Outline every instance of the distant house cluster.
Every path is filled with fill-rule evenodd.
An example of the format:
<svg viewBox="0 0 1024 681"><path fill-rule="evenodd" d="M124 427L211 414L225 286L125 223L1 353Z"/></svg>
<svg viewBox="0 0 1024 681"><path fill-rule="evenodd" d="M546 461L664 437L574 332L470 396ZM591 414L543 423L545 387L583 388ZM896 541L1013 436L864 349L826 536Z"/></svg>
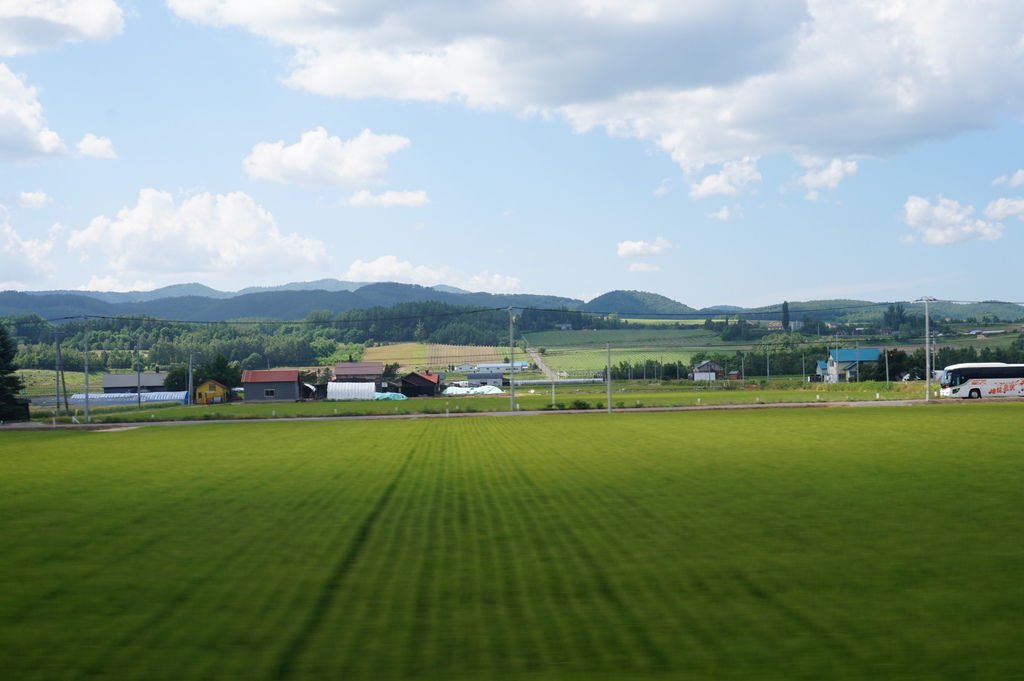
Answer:
<svg viewBox="0 0 1024 681"><path fill-rule="evenodd" d="M827 360L817 361L816 375L822 382L829 383L854 382L858 380L863 366L868 363L877 363L882 357L882 351L878 348L858 348L854 349L838 349L830 350Z"/></svg>
<svg viewBox="0 0 1024 681"><path fill-rule="evenodd" d="M426 371L415 371L394 379L385 379L385 363L377 361L360 362L339 362L330 369L332 380L319 383L302 382L298 369L251 370L243 372L242 381L246 401L294 401L310 399L374 399L374 395L382 393L400 394L406 397L433 396L440 393L443 385L443 376Z"/></svg>

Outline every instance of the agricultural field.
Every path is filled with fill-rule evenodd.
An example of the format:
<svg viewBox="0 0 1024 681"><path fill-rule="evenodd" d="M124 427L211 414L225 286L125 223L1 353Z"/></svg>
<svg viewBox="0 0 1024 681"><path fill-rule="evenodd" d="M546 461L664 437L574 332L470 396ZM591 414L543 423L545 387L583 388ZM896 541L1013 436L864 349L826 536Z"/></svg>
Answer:
<svg viewBox="0 0 1024 681"><path fill-rule="evenodd" d="M547 350L542 357L545 364L554 371L565 372L569 375L574 375L580 372L599 372L605 369L608 357L607 350L599 350L584 348L560 348ZM696 350L680 350L668 348L634 347L632 348L611 348L611 361L613 366L621 362L642 363L648 361L667 363L681 362L688 365Z"/></svg>
<svg viewBox="0 0 1024 681"><path fill-rule="evenodd" d="M550 331L526 334L525 338L533 349L545 348L544 361L552 370L572 375L586 371L600 371L606 366L607 358L606 344L610 344L613 365L624 361L634 363L650 360L667 363L674 362L689 363L694 353L703 350L721 349L722 342L717 334L700 328L650 328L583 331ZM741 346L731 345L735 349Z"/></svg>
<svg viewBox="0 0 1024 681"><path fill-rule="evenodd" d="M508 354L507 349L491 346L467 346L408 342L377 346L366 348L363 359L367 361L373 360L400 364L400 373L425 368L433 370L443 370L451 364L468 363L491 363L502 362Z"/></svg>
<svg viewBox="0 0 1024 681"><path fill-rule="evenodd" d="M461 345L427 344L427 366L441 370L450 365L490 363L500 363L506 360L509 354L509 349L492 346L471 346Z"/></svg>
<svg viewBox="0 0 1024 681"><path fill-rule="evenodd" d="M354 422L219 424L106 432L0 432L0 541L0 652L8 678L168 679L481 679L548 681L559 679L1008 679L1020 676L1024 592L1021 588L1024 460L1019 445L1020 403L959 403L919 407Z"/></svg>
<svg viewBox="0 0 1024 681"><path fill-rule="evenodd" d="M564 331L548 331L523 334L531 347L562 348L604 348L605 344L610 344L614 347L638 347L669 348L673 347L702 348L717 346L722 344L719 334L700 328L648 328L644 329L576 330Z"/></svg>
<svg viewBox="0 0 1024 681"><path fill-rule="evenodd" d="M406 372L425 367L427 360L427 345L420 343L408 342L374 346L366 348L363 355L363 361L380 361L386 364L399 363L399 372Z"/></svg>
<svg viewBox="0 0 1024 681"><path fill-rule="evenodd" d="M24 394L31 396L45 395L53 396L55 388L55 371L51 370L31 369L25 369L17 371L25 385ZM85 376L84 372L65 371L65 379L69 393L84 392ZM90 371L90 389L94 391L101 391L103 373Z"/></svg>

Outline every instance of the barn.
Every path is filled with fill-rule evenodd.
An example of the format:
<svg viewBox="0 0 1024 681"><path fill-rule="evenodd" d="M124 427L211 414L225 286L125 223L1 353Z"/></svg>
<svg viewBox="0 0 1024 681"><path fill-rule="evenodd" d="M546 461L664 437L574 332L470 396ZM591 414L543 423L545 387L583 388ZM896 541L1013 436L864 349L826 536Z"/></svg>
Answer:
<svg viewBox="0 0 1024 681"><path fill-rule="evenodd" d="M412 372L401 379L400 392L407 397L428 396L434 396L440 394L440 376L426 371L421 372Z"/></svg>
<svg viewBox="0 0 1024 681"><path fill-rule="evenodd" d="M301 399L303 395L298 370L292 369L280 369L278 370L247 370L243 373L242 380L246 402L267 401L296 401Z"/></svg>
<svg viewBox="0 0 1024 681"><path fill-rule="evenodd" d="M134 373L112 373L103 375L102 380L103 393L119 393L156 392L164 391L165 373L155 372L144 372L140 374Z"/></svg>
<svg viewBox="0 0 1024 681"><path fill-rule="evenodd" d="M339 362L333 368L334 380L338 382L351 383L361 382L372 383L378 385L382 384L384 377L384 363L379 361L368 361L364 362Z"/></svg>
<svg viewBox="0 0 1024 681"><path fill-rule="evenodd" d="M488 385L500 387L504 386L504 376L500 373L470 373L467 377L468 387L476 387Z"/></svg>

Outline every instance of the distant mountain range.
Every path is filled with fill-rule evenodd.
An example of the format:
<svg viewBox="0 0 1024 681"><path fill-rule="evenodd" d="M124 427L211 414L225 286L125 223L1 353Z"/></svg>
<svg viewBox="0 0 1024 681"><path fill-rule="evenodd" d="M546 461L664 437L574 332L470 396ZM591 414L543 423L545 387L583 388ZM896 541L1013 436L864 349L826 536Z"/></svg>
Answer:
<svg viewBox="0 0 1024 681"><path fill-rule="evenodd" d="M699 310L656 293L620 290L608 292L589 301L549 295L471 292L445 285L431 287L394 283L367 283L323 279L268 287L251 287L233 292L220 291L198 283L172 285L150 291L118 292L75 291L0 292L0 316L35 314L48 319L91 315L108 316L141 316L188 321L220 321L256 318L290 320L301 319L318 310L337 312L381 306L388 307L399 303L435 301L450 304L485 308L526 307L553 309L559 308L640 318L669 315L692 319L706 316L743 315L750 319L781 319L781 304L758 308L748 308L720 305ZM857 321L879 318L885 307L875 302L855 300L789 302L790 318L795 321L804 319ZM1024 319L1024 307L1013 303L991 302L965 304L939 302L931 304L935 318L978 319L986 316L1013 320ZM921 314L923 305L907 303L906 310Z"/></svg>

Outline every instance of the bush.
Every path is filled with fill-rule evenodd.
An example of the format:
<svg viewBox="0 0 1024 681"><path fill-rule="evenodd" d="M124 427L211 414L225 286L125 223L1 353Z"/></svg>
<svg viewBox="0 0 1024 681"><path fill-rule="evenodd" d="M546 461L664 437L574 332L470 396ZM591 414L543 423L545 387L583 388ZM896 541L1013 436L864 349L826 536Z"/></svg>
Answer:
<svg viewBox="0 0 1024 681"><path fill-rule="evenodd" d="M571 406L573 409L582 410L589 409L590 405L588 401L577 399L572 402Z"/></svg>

